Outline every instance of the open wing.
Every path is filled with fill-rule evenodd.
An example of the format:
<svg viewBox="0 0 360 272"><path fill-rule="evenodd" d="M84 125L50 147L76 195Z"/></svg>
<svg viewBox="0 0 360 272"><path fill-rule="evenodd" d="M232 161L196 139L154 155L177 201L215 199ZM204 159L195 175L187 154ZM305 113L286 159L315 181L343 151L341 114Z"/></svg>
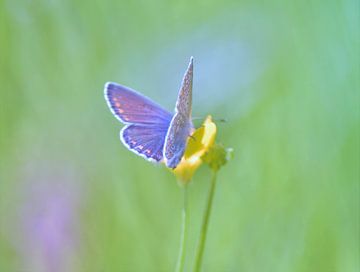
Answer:
<svg viewBox="0 0 360 272"><path fill-rule="evenodd" d="M126 125L120 132L120 139L127 148L137 154L151 161L161 161L163 157L163 148L167 131L172 117L170 113L162 108L150 99L131 89L115 83L107 83L104 90L105 98L110 109L116 118Z"/></svg>

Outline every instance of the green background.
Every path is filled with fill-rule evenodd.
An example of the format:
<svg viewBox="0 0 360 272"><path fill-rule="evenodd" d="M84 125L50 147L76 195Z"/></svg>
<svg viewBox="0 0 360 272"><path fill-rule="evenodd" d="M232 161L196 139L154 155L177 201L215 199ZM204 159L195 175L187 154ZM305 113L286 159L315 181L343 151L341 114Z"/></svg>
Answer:
<svg viewBox="0 0 360 272"><path fill-rule="evenodd" d="M122 125L111 115L103 96L104 82L114 81L131 87L152 98L169 110L173 109L181 79L190 56L194 56L194 83L193 116L202 118L209 114L228 122L218 124L217 140L234 149L234 158L220 171L202 271L337 271L346 272L359 271L359 164L359 89L360 1L107 1L21 1L1 0L0 10L0 271L21 272L66 271L172 271L175 265L179 243L182 195L174 177L165 167L153 165L129 152L119 141L118 132ZM196 243L210 178L210 170L204 165L196 174L189 188L189 203L190 213L186 271L191 271Z"/></svg>

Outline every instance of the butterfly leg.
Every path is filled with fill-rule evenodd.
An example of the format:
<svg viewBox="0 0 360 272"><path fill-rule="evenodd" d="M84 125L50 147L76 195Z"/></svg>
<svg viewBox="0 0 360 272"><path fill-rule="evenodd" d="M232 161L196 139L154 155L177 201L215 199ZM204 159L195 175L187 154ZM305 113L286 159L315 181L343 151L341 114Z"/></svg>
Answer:
<svg viewBox="0 0 360 272"><path fill-rule="evenodd" d="M196 139L193 135L189 135L189 136L192 140L196 141Z"/></svg>

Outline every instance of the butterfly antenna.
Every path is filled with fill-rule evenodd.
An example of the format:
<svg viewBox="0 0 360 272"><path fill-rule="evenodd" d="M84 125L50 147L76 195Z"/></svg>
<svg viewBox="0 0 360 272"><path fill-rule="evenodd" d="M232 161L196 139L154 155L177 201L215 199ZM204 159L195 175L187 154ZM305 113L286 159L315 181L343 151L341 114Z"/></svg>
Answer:
<svg viewBox="0 0 360 272"><path fill-rule="evenodd" d="M214 119L214 120L222 123L226 123L228 121L224 118L219 118L221 119Z"/></svg>
<svg viewBox="0 0 360 272"><path fill-rule="evenodd" d="M228 121L224 118L213 118L211 119L217 122L225 123ZM206 118L198 117L193 117L192 120L199 120L201 119L202 120Z"/></svg>

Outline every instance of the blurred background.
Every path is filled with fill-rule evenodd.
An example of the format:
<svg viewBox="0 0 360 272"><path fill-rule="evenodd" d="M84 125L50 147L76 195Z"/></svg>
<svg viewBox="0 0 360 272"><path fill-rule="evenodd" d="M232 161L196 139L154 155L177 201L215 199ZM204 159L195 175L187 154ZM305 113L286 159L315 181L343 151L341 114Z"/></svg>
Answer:
<svg viewBox="0 0 360 272"><path fill-rule="evenodd" d="M102 95L105 81L114 81L131 87L152 98L168 110L173 111L179 86L190 56L195 56L193 116L203 118L208 114L228 122L218 124L217 140L234 149L234 159L220 171L202 271L346 271L359 271L360 241L359 183L360 147L359 141L360 7L359 1L146 1L84 1L2 0L0 7L0 271L20 272L77 271L173 271L178 251L181 220L182 193L172 173L162 166L156 166L131 153L120 143L118 134L122 125L111 114ZM189 188L189 203L190 213L186 271L190 271L210 179L210 170L204 165L196 174Z"/></svg>

